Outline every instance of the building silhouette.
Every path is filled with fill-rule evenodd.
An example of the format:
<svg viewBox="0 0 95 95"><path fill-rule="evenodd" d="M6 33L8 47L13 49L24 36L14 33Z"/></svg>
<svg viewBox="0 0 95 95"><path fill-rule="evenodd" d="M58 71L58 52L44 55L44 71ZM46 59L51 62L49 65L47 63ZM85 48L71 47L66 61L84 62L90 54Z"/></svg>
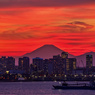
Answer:
<svg viewBox="0 0 95 95"><path fill-rule="evenodd" d="M43 70L43 59L38 57L34 58L33 59L33 65L35 65L37 69L37 71L39 71Z"/></svg>
<svg viewBox="0 0 95 95"><path fill-rule="evenodd" d="M48 73L48 69L49 61L50 60L46 59L44 61L43 59L43 64L44 74L47 74Z"/></svg>
<svg viewBox="0 0 95 95"><path fill-rule="evenodd" d="M6 56L2 56L0 59L0 64L1 64L6 67L7 61L7 60Z"/></svg>
<svg viewBox="0 0 95 95"><path fill-rule="evenodd" d="M61 55L62 58L68 58L68 53L66 52L62 52Z"/></svg>
<svg viewBox="0 0 95 95"><path fill-rule="evenodd" d="M75 71L76 69L76 58L68 58L68 53L62 52L60 57L60 55L54 55L53 58L47 59L46 58L43 62L44 73L48 72L48 74L62 75L65 74L71 75L74 69Z"/></svg>
<svg viewBox="0 0 95 95"><path fill-rule="evenodd" d="M55 74L60 75L65 74L65 68L66 60L59 55L55 55L57 56L53 56L53 61L52 59L53 63L53 67L54 65L53 72Z"/></svg>
<svg viewBox="0 0 95 95"><path fill-rule="evenodd" d="M29 57L22 57L24 58L19 58L19 68L20 70L24 70L26 72L24 73L29 73L29 60L30 62Z"/></svg>
<svg viewBox="0 0 95 95"><path fill-rule="evenodd" d="M91 55L86 55L86 68L91 68L93 63L93 56Z"/></svg>
<svg viewBox="0 0 95 95"><path fill-rule="evenodd" d="M11 57L8 57L7 60L6 64L7 62L6 66L7 70L14 70L15 68L15 58Z"/></svg>
<svg viewBox="0 0 95 95"><path fill-rule="evenodd" d="M91 74L92 73L93 61L93 56L91 55L86 55L86 70L87 74Z"/></svg>
<svg viewBox="0 0 95 95"><path fill-rule="evenodd" d="M65 69L65 73L71 75L72 74L75 69L76 71L76 58L66 58Z"/></svg>

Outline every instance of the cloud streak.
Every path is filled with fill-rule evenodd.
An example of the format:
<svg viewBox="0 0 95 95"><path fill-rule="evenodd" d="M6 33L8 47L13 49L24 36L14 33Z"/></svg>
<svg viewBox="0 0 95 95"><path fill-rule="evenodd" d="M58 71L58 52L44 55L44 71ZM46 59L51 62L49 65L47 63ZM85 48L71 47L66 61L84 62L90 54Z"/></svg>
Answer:
<svg viewBox="0 0 95 95"><path fill-rule="evenodd" d="M35 38L30 34L32 33L27 32L29 33L25 32L20 32L10 31L6 31L2 33L0 33L0 39L3 40L18 40L16 39L20 40L22 39L26 39Z"/></svg>
<svg viewBox="0 0 95 95"><path fill-rule="evenodd" d="M73 21L75 22L68 23L64 25L63 25L56 26L60 28L58 29L62 28L61 29L60 31L57 32L60 33L76 33L89 32L93 32L90 30L94 28L94 26L89 24L88 24L84 22L77 21Z"/></svg>
<svg viewBox="0 0 95 95"><path fill-rule="evenodd" d="M62 6L60 7L64 6L68 6L81 5L86 4L95 3L95 0L0 0L0 7L58 7Z"/></svg>

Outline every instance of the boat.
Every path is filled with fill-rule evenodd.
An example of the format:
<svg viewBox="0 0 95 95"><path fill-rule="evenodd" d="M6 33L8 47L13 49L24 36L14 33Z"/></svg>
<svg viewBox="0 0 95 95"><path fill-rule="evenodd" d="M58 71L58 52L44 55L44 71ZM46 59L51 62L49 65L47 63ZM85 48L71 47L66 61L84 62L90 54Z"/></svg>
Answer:
<svg viewBox="0 0 95 95"><path fill-rule="evenodd" d="M62 85L53 85L54 89L64 89L64 90L68 89L72 89L77 90L77 89L84 90L95 90L95 82L91 82L89 85L85 83L78 83L74 84L62 83Z"/></svg>

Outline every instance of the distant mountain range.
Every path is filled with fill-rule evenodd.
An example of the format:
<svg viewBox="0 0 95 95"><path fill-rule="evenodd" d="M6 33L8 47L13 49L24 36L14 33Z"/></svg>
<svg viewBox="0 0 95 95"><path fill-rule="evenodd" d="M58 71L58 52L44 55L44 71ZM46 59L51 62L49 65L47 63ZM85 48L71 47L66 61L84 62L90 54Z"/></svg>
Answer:
<svg viewBox="0 0 95 95"><path fill-rule="evenodd" d="M79 56L75 56L75 57L77 60L77 66L83 66L81 67L86 66L86 55L92 55L93 57L93 66L95 66L95 52L88 52L84 54Z"/></svg>
<svg viewBox="0 0 95 95"><path fill-rule="evenodd" d="M57 47L53 45L45 45L37 49L32 52L26 54L22 56L19 57L29 57L30 59L30 63L32 63L32 59L36 57L39 57L45 59L53 58L54 55L62 55L60 54L64 51L62 50ZM95 62L94 58L95 60L95 52L89 52L82 55L78 56L76 56L72 55L68 53L68 57L71 58L76 58L77 60L77 66L83 66L81 67L85 66L86 62L86 55L90 54L93 55L93 65ZM16 58L16 65L18 61L17 59L19 58Z"/></svg>

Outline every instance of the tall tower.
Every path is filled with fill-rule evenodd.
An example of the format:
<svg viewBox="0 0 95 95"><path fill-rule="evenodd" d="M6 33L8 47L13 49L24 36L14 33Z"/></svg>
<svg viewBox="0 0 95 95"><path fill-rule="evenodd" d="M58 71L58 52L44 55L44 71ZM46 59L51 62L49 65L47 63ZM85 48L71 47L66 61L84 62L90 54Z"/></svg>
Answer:
<svg viewBox="0 0 95 95"><path fill-rule="evenodd" d="M24 58L19 58L19 68L20 70L24 70L26 72L24 73L29 73L29 60L30 62L29 57L22 57Z"/></svg>
<svg viewBox="0 0 95 95"><path fill-rule="evenodd" d="M62 58L68 58L68 53L66 52L62 52L61 55Z"/></svg>
<svg viewBox="0 0 95 95"><path fill-rule="evenodd" d="M66 59L65 68L65 73L68 74L72 74L73 70L76 70L76 58L68 58Z"/></svg>
<svg viewBox="0 0 95 95"><path fill-rule="evenodd" d="M86 55L86 68L89 69L92 67L93 61L93 56L91 55Z"/></svg>
<svg viewBox="0 0 95 95"><path fill-rule="evenodd" d="M33 65L37 66L37 69L38 71L43 69L43 59L38 57L34 58L33 59Z"/></svg>
<svg viewBox="0 0 95 95"><path fill-rule="evenodd" d="M6 68L7 63L7 59L6 56L2 56L0 59L0 64L1 64Z"/></svg>
<svg viewBox="0 0 95 95"><path fill-rule="evenodd" d="M15 58L11 57L8 57L7 60L7 70L14 70L15 66Z"/></svg>

